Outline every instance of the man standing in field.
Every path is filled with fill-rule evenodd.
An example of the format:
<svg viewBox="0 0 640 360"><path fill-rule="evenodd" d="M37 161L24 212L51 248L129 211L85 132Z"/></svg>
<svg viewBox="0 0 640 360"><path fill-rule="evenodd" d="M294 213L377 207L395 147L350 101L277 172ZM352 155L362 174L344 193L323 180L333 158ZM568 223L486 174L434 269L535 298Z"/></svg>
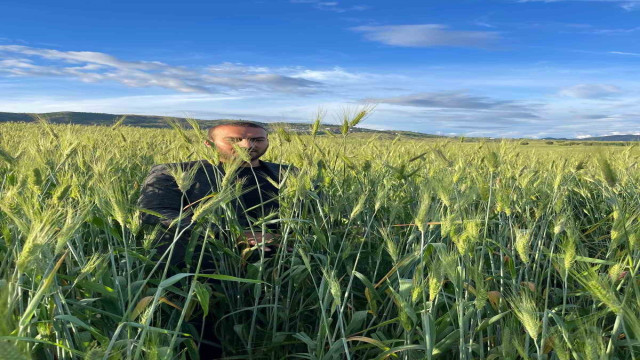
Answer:
<svg viewBox="0 0 640 360"><path fill-rule="evenodd" d="M241 196L230 201L234 208L239 226L245 229L244 234L238 241L247 241L250 246L264 241L269 244L274 235L269 232L263 233L250 228L254 220L262 218L278 210L278 188L273 184L279 184L289 170L289 166L261 161L260 157L264 155L269 146L268 133L264 127L252 122L236 121L215 126L208 130L207 146L215 146L220 156L221 163L215 165L203 160L171 164L155 165L144 182L138 204L143 212L141 219L143 223L151 225L160 225L162 231L157 248L159 257L164 255L170 264L181 268L187 266L194 270L200 256L192 256L193 261L187 262L186 256L191 236L193 211L220 190L219 183L224 175L225 165L242 160L236 174L237 178L243 182L243 192ZM215 263L212 257L204 257L200 272L207 273L214 271ZM216 348L200 346L201 358L206 359L216 358ZM216 341L211 331L201 334L204 339ZM213 232L219 237L225 230L212 225ZM174 244L170 259L169 254L173 242Z"/></svg>

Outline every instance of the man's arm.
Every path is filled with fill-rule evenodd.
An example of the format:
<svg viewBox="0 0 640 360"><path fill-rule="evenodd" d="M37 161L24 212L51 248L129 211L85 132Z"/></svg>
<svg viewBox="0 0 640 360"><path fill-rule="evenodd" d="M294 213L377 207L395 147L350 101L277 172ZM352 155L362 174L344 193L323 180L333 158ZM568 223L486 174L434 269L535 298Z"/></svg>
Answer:
<svg viewBox="0 0 640 360"><path fill-rule="evenodd" d="M160 224L165 230L165 234L160 239L161 242L157 248L161 257L167 251L173 240L176 233L182 234L175 244L172 258L168 261L173 265L180 265L184 260L187 243L190 233L187 228L191 226L191 214L185 214L185 211L181 211L183 207L187 205L185 196L179 189L174 177L169 172L167 165L157 165L152 167L150 173L143 183L140 196L138 200L138 207L142 209L141 214L141 220L143 224L156 225ZM176 220L182 215L183 217L178 224ZM143 210L148 210L153 213L148 213ZM153 215L157 214L161 216Z"/></svg>
<svg viewBox="0 0 640 360"><path fill-rule="evenodd" d="M192 211L194 207L190 206L190 200L196 201L200 199L188 199L179 188L167 165L155 165L143 184L137 206L142 209L141 214L141 223L152 225L161 225L164 229L164 233L159 239L159 243L156 247L160 256L165 255L177 234L181 236L175 243L172 256L169 260L170 264L179 267L185 267L185 258L193 225L192 220ZM211 271L215 266L212 258L205 254L201 269L205 272ZM211 222L208 226L211 234L218 236L222 234L221 229ZM199 259L201 246L196 244L193 255L193 260ZM149 210L146 214L143 210Z"/></svg>
<svg viewBox="0 0 640 360"><path fill-rule="evenodd" d="M159 217L151 213L142 212L141 219L144 224L154 225L161 224L168 229L172 224L185 211L181 211L182 207L188 205L185 198L183 202L183 194L179 189L174 177L170 174L166 165L155 165L146 179L143 184L138 202L138 208L149 210L162 216ZM190 225L190 215L181 220L181 227Z"/></svg>

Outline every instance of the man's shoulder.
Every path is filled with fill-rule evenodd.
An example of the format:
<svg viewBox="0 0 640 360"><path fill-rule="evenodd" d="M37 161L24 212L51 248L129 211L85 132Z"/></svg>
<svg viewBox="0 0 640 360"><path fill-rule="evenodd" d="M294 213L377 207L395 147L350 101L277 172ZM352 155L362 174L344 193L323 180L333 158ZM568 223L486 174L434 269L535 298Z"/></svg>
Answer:
<svg viewBox="0 0 640 360"><path fill-rule="evenodd" d="M265 166L271 170L277 172L291 170L296 169L296 167L292 165L288 164L277 163L264 161L261 161L262 165Z"/></svg>
<svg viewBox="0 0 640 360"><path fill-rule="evenodd" d="M291 172L297 172L298 169L294 166L289 164L275 163L273 162L261 161L262 165L264 166L274 175L281 177Z"/></svg>

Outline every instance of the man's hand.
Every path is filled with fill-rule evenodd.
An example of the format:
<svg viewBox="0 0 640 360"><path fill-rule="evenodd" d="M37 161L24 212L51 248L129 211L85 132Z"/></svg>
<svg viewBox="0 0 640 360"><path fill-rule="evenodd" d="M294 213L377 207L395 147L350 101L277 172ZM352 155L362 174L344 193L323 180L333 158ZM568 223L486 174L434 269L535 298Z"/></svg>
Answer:
<svg viewBox="0 0 640 360"><path fill-rule="evenodd" d="M270 233L254 232L248 231L243 231L243 238L239 240L239 244L246 244L250 247L262 244L263 240L265 244L264 250L267 252L273 251L280 247L281 243L275 242L278 236ZM293 251L293 248L287 247L285 251L289 252Z"/></svg>
<svg viewBox="0 0 640 360"><path fill-rule="evenodd" d="M273 242L274 234L268 233L245 231L243 234L247 242L250 246L254 246L260 244L264 241L266 245ZM264 250L270 251L268 247Z"/></svg>

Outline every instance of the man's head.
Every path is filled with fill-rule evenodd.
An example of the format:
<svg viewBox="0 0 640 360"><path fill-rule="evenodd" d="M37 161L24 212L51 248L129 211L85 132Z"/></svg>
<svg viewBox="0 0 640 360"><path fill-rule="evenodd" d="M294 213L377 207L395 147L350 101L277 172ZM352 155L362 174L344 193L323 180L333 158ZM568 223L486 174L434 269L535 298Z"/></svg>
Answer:
<svg viewBox="0 0 640 360"><path fill-rule="evenodd" d="M251 159L251 166L256 166L259 164L258 159L267 151L269 144L267 130L261 125L256 123L243 121L237 121L216 125L208 130L209 145L214 144L224 160L236 157L234 145L247 150Z"/></svg>

